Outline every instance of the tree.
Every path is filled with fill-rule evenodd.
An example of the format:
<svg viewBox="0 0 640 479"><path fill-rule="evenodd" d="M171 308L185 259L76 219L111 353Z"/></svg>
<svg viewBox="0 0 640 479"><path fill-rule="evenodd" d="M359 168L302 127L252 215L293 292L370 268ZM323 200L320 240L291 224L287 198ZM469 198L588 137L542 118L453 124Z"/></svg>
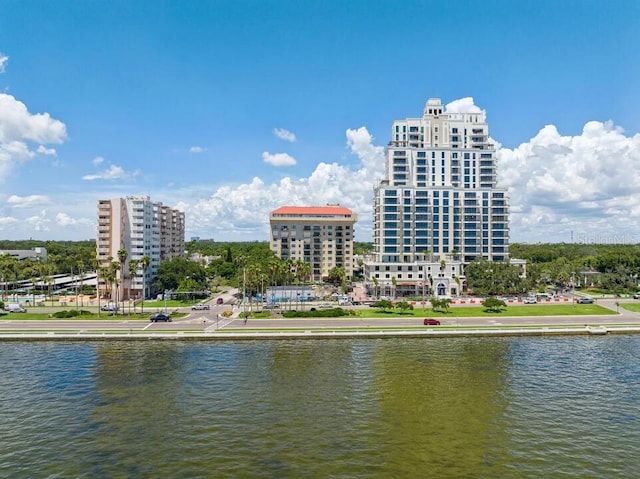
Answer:
<svg viewBox="0 0 640 479"><path fill-rule="evenodd" d="M450 307L451 299L449 298L445 298L439 299L435 296L430 299L431 308L432 306L432 311L436 312L440 312L447 313Z"/></svg>
<svg viewBox="0 0 640 479"><path fill-rule="evenodd" d="M400 309L402 313L405 313L406 311L410 311L414 309L413 305L407 302L403 301L396 303L396 309Z"/></svg>
<svg viewBox="0 0 640 479"><path fill-rule="evenodd" d="M374 290L374 297L377 299L379 296L379 281L377 277L375 276L373 276Z"/></svg>
<svg viewBox="0 0 640 479"><path fill-rule="evenodd" d="M137 274L138 266L141 260L137 260L135 258L134 260L130 260L129 265L129 294L131 291L131 284L133 281L137 276Z"/></svg>
<svg viewBox="0 0 640 479"><path fill-rule="evenodd" d="M375 307L381 309L383 313L384 312L393 308L393 303L389 300L378 300L374 305Z"/></svg>
<svg viewBox="0 0 640 479"><path fill-rule="evenodd" d="M487 312L494 312L498 313L502 311L507 306L505 302L496 298L496 297L491 296L486 298L484 302L484 310Z"/></svg>
<svg viewBox="0 0 640 479"><path fill-rule="evenodd" d="M128 257L128 254L125 248L120 248L117 253L118 258L120 267L120 278L123 292L122 297L122 301L123 313L124 311L125 286L125 264ZM130 292L130 287L129 290Z"/></svg>
<svg viewBox="0 0 640 479"><path fill-rule="evenodd" d="M327 279L327 281L335 285L341 285L345 281L346 277L346 272L344 266L336 266L330 270Z"/></svg>
<svg viewBox="0 0 640 479"><path fill-rule="evenodd" d="M391 279L392 285L392 290L393 290L392 294L392 298L395 299L396 297L397 283L397 279L394 275Z"/></svg>
<svg viewBox="0 0 640 479"><path fill-rule="evenodd" d="M143 284L142 301L141 305L142 311L143 314L144 312L144 301L146 297L146 285L147 271L149 267L151 262L151 258L146 255L142 257L141 262L142 267L143 271Z"/></svg>

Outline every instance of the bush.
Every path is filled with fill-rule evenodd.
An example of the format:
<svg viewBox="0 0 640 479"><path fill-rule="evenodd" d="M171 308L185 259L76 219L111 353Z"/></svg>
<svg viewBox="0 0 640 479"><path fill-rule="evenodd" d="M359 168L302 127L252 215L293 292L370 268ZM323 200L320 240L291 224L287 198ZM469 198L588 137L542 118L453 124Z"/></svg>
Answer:
<svg viewBox="0 0 640 479"><path fill-rule="evenodd" d="M336 308L316 310L313 309L309 311L286 311L281 314L285 318L324 317L340 317L345 316L350 314L350 312L342 308Z"/></svg>
<svg viewBox="0 0 640 479"><path fill-rule="evenodd" d="M52 314L51 316L55 318L69 318L76 317L82 315L90 315L94 314L89 311L85 310L62 310L64 311L59 311Z"/></svg>

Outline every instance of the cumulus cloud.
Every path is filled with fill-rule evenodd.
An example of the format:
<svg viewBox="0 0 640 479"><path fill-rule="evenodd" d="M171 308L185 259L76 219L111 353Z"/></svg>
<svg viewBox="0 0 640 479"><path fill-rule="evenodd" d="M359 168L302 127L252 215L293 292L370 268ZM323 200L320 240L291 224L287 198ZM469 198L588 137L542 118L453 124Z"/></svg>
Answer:
<svg viewBox="0 0 640 479"><path fill-rule="evenodd" d="M193 203L180 203L190 223L190 230L201 235L222 235L239 239L250 237L255 238L268 237L268 213L281 205L323 205L329 203L338 203L355 211L359 216L358 231L371 230L371 213L373 198L373 188L376 182L384 174L384 147L373 145L373 138L364 126L354 130L350 129L346 131L346 142L348 150L359 159L358 164L353 168L334 163L320 163L308 178L295 179L287 176L275 183L267 184L256 176L251 182L239 185L220 187L208 197Z"/></svg>
<svg viewBox="0 0 640 479"><path fill-rule="evenodd" d="M63 212L58 212L55 217L55 221L58 226L65 227L80 225L85 226L89 226L93 224L93 221L85 218L80 218L76 219Z"/></svg>
<svg viewBox="0 0 640 479"><path fill-rule="evenodd" d="M50 231L49 224L51 222L47 217L47 213L44 209L40 214L29 217L25 219L26 223L34 230L40 232L46 232Z"/></svg>
<svg viewBox="0 0 640 479"><path fill-rule="evenodd" d="M553 124L545 126L530 140L513 149L500 148L497 153L499 181L501 185L509 187L512 209L512 231L515 241L578 241L582 238L592 238L594 242L621 242L625 236L632 242L640 242L640 236L633 237L640 228L640 192L637 187L640 180L640 135L628 136L611 122L590 121L586 123L580 135L572 136L561 135Z"/></svg>
<svg viewBox="0 0 640 479"><path fill-rule="evenodd" d="M273 133L275 136L281 139L292 143L296 142L296 135L293 133L285 129L275 128L274 127Z"/></svg>
<svg viewBox="0 0 640 479"><path fill-rule="evenodd" d="M2 54L2 52L0 52L0 73L2 73L4 72L9 59L9 57L5 55Z"/></svg>
<svg viewBox="0 0 640 479"><path fill-rule="evenodd" d="M100 180L111 180L120 179L128 176L122 167L112 164L107 169L95 174L83 175L82 179L87 181Z"/></svg>
<svg viewBox="0 0 640 479"><path fill-rule="evenodd" d="M13 217L9 217L5 216L6 217L0 217L0 230L2 230L6 228L6 227L10 227L18 223L17 219Z"/></svg>
<svg viewBox="0 0 640 479"><path fill-rule="evenodd" d="M92 164L95 166L102 164L105 160L104 157L98 156L99 157L95 157L92 161Z"/></svg>
<svg viewBox="0 0 640 479"><path fill-rule="evenodd" d="M473 97L466 97L464 98L458 99L446 104L445 109L446 113L484 113L484 110L475 105Z"/></svg>
<svg viewBox="0 0 640 479"><path fill-rule="evenodd" d="M17 100L11 95L0 93L0 179L4 179L12 168L29 160L39 154L51 155L56 153L54 149L47 148L43 145L52 143L59 144L67 139L66 126L61 122L50 117L49 113L37 114L31 114L24 103ZM38 144L35 150L30 147L30 143Z"/></svg>
<svg viewBox="0 0 640 479"><path fill-rule="evenodd" d="M45 205L50 203L51 201L49 197L44 195L32 195L23 197L16 195L11 195L7 200L8 204L15 208L28 208Z"/></svg>
<svg viewBox="0 0 640 479"><path fill-rule="evenodd" d="M205 148L198 146L192 146L191 148L190 146L189 152L192 153L196 154L201 153L205 151Z"/></svg>
<svg viewBox="0 0 640 479"><path fill-rule="evenodd" d="M40 154L51 156L56 156L57 154L56 150L53 148L47 148L42 145L39 145L36 151L39 155Z"/></svg>
<svg viewBox="0 0 640 479"><path fill-rule="evenodd" d="M264 162L270 164L274 166L292 166L296 164L296 160L291 156L285 153L281 153L271 154L267 152L263 152L262 157Z"/></svg>

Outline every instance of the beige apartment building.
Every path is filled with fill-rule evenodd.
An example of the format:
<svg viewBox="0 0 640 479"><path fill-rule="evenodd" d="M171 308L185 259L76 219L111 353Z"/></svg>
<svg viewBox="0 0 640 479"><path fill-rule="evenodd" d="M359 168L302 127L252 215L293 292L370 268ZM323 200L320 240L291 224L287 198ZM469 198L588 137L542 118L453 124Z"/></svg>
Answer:
<svg viewBox="0 0 640 479"><path fill-rule="evenodd" d="M123 269L123 277L118 280L118 299L141 298L145 292L148 296L151 285L156 277L159 264L163 261L183 256L185 228L184 213L166 206L159 202L152 202L149 196L131 196L131 197L102 200L98 200L98 233L96 243L97 257L101 265L107 265L110 259L118 261L118 251L123 248L129 253ZM129 265L131 260L140 260L146 255L151 259L146 273L140 264L134 276L129 274ZM103 278L99 279L99 291L103 297L109 296L115 300L114 285L107 285Z"/></svg>
<svg viewBox="0 0 640 479"><path fill-rule="evenodd" d="M325 206L283 206L270 213L270 248L281 259L300 260L311 265L312 281L319 282L327 277L331 269L338 266L344 267L347 276L351 277L353 273L353 255L354 227L357 217L355 213L349 209L336 205Z"/></svg>

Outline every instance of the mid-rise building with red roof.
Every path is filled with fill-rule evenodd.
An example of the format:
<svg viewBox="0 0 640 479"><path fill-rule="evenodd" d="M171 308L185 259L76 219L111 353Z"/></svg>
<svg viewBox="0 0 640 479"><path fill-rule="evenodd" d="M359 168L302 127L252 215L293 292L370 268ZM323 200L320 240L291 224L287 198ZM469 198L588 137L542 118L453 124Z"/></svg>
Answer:
<svg viewBox="0 0 640 479"><path fill-rule="evenodd" d="M319 282L326 278L334 267L343 267L347 277L351 277L353 273L353 254L354 226L358 216L350 209L337 205L327 205L325 206L283 206L270 213L270 249L282 260L302 261L310 265L312 281Z"/></svg>

